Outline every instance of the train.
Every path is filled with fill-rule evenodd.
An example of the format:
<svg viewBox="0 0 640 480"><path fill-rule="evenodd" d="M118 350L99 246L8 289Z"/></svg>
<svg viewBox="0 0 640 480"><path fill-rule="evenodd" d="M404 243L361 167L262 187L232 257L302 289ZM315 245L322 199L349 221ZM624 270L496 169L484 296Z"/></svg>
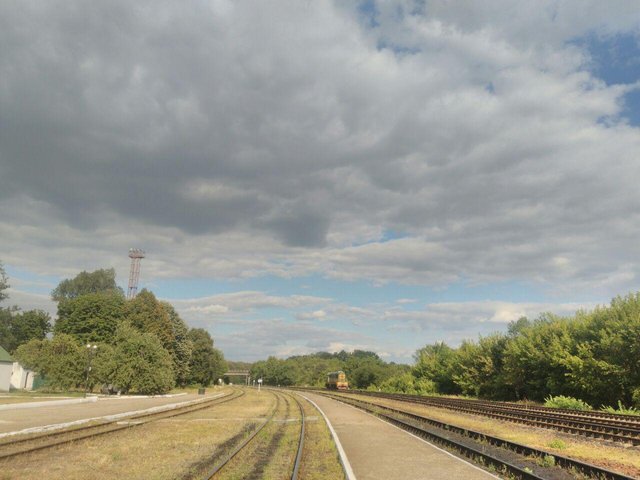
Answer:
<svg viewBox="0 0 640 480"><path fill-rule="evenodd" d="M327 374L326 388L334 390L347 390L349 387L346 375L343 371L337 371L335 372L331 372Z"/></svg>

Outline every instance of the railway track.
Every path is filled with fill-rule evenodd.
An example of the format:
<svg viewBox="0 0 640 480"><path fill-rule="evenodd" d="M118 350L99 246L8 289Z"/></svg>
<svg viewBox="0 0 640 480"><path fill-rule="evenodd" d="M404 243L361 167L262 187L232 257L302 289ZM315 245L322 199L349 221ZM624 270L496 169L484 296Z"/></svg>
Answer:
<svg viewBox="0 0 640 480"><path fill-rule="evenodd" d="M635 445L640 445L640 419L631 418L627 416L607 414L601 415L597 412L572 412L560 409L551 409L539 406L533 407L501 402L492 402L434 397L426 397L411 395L389 394L374 392L364 392L359 391L351 393L389 399L435 407L483 416L511 422L555 430L588 437Z"/></svg>
<svg viewBox="0 0 640 480"><path fill-rule="evenodd" d="M13 439L0 443L0 460L28 454L37 451L46 449L132 428L155 421L187 414L234 400L244 395L244 391L236 390L227 395L182 406L175 407L171 409L144 413L91 425L33 435L23 438Z"/></svg>
<svg viewBox="0 0 640 480"><path fill-rule="evenodd" d="M300 422L300 432L297 438L297 447L290 452L292 467L281 477L296 480L301 462L304 444L304 434L305 414L300 400L293 395L266 389L275 397L274 407L265 420L258 425L246 438L221 460L216 463L202 478L208 480L229 477L236 478L234 464L244 460L243 465L249 467L250 471L241 473L241 478L263 478L265 469L274 458L279 446L280 440L284 437L292 419ZM258 435L262 432L265 432L270 426L273 430L266 435ZM299 413L292 418L292 405ZM251 459L242 457L248 450L252 450L252 454L245 454ZM277 422L276 418L280 412L282 420Z"/></svg>
<svg viewBox="0 0 640 480"><path fill-rule="evenodd" d="M344 395L324 391L319 393L373 414L409 432L457 452L485 466L489 466L496 471L507 476L524 480L544 480L562 478L591 478L601 480L633 480L631 477L592 465L537 449L448 424L417 414ZM553 466L545 465L553 462Z"/></svg>

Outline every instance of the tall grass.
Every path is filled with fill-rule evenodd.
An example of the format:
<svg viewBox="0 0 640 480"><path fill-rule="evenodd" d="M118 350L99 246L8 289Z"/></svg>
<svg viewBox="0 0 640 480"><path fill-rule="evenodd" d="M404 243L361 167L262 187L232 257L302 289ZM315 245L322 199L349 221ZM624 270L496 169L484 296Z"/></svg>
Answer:
<svg viewBox="0 0 640 480"><path fill-rule="evenodd" d="M602 406L600 410L609 413L617 414L628 415L640 416L640 409L632 407L625 407L620 400L618 403L618 407L617 409L613 407L609 406Z"/></svg>

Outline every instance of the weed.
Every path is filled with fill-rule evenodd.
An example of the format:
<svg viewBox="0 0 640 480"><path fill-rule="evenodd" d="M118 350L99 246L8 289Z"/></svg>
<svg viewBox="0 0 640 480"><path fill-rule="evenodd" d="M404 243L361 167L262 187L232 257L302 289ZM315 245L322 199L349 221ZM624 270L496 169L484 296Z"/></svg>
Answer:
<svg viewBox="0 0 640 480"><path fill-rule="evenodd" d="M117 462L122 460L126 457L120 451L116 451L111 453L111 461L113 462Z"/></svg>
<svg viewBox="0 0 640 480"><path fill-rule="evenodd" d="M601 410L608 413L628 415L640 416L640 409L632 407L625 407L619 399L618 404L618 410L610 406L601 406Z"/></svg>
<svg viewBox="0 0 640 480"><path fill-rule="evenodd" d="M566 444L563 440L559 439L555 439L548 443L549 448L559 449L563 449L568 448Z"/></svg>
<svg viewBox="0 0 640 480"><path fill-rule="evenodd" d="M540 457L538 460L538 464L543 467L554 467L555 465L555 457L551 455L545 455L544 457Z"/></svg>

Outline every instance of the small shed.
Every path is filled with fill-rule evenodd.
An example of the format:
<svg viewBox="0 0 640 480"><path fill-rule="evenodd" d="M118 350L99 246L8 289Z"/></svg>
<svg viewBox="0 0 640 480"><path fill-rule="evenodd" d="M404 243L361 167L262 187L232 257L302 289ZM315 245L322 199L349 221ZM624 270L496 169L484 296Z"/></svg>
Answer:
<svg viewBox="0 0 640 480"><path fill-rule="evenodd" d="M13 371L11 379L11 389L28 390L32 390L36 374L35 372L24 368L24 367L17 362L13 362Z"/></svg>
<svg viewBox="0 0 640 480"><path fill-rule="evenodd" d="M11 378L13 370L13 360L9 354L5 349L0 346L0 391L9 391L11 387Z"/></svg>

